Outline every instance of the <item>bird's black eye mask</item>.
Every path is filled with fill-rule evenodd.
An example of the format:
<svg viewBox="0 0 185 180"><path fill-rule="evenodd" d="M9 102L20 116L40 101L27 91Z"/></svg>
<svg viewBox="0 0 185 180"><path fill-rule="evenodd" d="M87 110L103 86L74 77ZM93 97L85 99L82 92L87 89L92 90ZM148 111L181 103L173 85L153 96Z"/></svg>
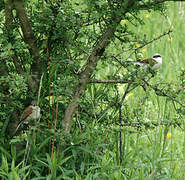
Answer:
<svg viewBox="0 0 185 180"><path fill-rule="evenodd" d="M153 58L162 57L159 55L154 55Z"/></svg>

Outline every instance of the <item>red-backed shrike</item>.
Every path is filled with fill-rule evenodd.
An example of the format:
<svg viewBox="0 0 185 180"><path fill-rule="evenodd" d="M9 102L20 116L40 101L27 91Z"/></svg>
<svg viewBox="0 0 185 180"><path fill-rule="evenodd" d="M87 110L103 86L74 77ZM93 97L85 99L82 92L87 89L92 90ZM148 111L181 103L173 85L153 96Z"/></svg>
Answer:
<svg viewBox="0 0 185 180"><path fill-rule="evenodd" d="M137 65L142 66L145 68L150 67L154 70L159 69L157 68L161 67L162 63L162 58L160 54L155 54L152 58L144 59L145 60L140 60L133 62L133 63Z"/></svg>

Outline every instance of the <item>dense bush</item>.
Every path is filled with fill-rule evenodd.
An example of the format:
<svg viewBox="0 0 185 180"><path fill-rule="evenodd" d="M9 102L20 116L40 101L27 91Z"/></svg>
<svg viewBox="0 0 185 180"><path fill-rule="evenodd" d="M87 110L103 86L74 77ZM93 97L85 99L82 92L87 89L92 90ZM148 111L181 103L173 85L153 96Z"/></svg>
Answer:
<svg viewBox="0 0 185 180"><path fill-rule="evenodd" d="M22 0L6 0L0 7L0 17L1 21L0 30L0 128L0 178L5 179L161 179L165 178L172 179L180 179L184 177L185 147L184 131L185 97L185 85L184 32L185 6L184 2L166 2L162 0L130 1L81 0L77 1L37 0L23 2ZM34 98L38 100L42 116L31 125L23 125L14 133L24 109ZM146 69L135 65L131 61L153 56L156 53L160 53L163 59L162 67L156 71L150 67Z"/></svg>

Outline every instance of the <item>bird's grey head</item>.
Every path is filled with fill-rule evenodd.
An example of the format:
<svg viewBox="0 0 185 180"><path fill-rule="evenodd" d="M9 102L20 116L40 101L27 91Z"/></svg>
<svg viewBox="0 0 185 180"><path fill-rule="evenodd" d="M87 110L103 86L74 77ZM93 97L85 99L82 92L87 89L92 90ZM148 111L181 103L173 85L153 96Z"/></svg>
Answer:
<svg viewBox="0 0 185 180"><path fill-rule="evenodd" d="M161 55L157 53L158 54L154 54L153 59L158 63L156 64L151 68L154 69L158 69L162 64L162 59Z"/></svg>
<svg viewBox="0 0 185 180"><path fill-rule="evenodd" d="M38 104L36 100L34 100L30 103L32 104L30 105L37 106L37 104Z"/></svg>
<svg viewBox="0 0 185 180"><path fill-rule="evenodd" d="M160 54L156 53L157 54L154 54L153 58L162 58Z"/></svg>

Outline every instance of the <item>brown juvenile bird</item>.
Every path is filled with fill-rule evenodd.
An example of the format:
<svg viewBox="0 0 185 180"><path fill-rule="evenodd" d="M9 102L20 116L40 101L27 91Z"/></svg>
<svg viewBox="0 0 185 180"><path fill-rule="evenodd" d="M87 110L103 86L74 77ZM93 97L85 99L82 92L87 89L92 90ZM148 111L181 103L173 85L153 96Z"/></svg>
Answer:
<svg viewBox="0 0 185 180"><path fill-rule="evenodd" d="M37 104L37 100L36 102L35 100L31 102L31 105L26 108L23 112L21 116L20 120L16 129L14 133L12 134L15 134L19 128L22 123L28 124L31 120L39 119L40 117L40 108Z"/></svg>

